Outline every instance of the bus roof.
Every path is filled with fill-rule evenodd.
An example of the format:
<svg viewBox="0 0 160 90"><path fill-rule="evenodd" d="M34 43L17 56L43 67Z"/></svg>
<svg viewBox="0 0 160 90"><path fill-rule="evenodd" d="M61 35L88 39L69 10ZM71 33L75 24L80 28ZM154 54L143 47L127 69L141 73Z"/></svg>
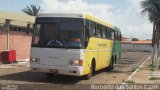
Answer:
<svg viewBox="0 0 160 90"><path fill-rule="evenodd" d="M114 26L111 25L97 18L93 16L88 14L84 14L84 18L94 21L108 27L114 29Z"/></svg>
<svg viewBox="0 0 160 90"><path fill-rule="evenodd" d="M83 18L88 19L92 21L94 21L108 27L115 30L120 31L120 29L105 22L89 14L85 13L42 13L37 16L38 17L61 17L74 18Z"/></svg>
<svg viewBox="0 0 160 90"><path fill-rule="evenodd" d="M119 28L115 26L114 27L115 31L121 31L120 28Z"/></svg>

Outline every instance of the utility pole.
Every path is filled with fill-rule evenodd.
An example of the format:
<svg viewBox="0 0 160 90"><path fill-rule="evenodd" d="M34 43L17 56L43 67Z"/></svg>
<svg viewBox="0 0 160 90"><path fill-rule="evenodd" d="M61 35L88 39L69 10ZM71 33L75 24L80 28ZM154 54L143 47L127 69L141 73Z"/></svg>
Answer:
<svg viewBox="0 0 160 90"><path fill-rule="evenodd" d="M9 37L10 38L9 34L10 36L9 32L10 32L9 28L10 30L10 19L5 19L4 29L7 30L7 49L8 51L10 49L9 45L10 41Z"/></svg>

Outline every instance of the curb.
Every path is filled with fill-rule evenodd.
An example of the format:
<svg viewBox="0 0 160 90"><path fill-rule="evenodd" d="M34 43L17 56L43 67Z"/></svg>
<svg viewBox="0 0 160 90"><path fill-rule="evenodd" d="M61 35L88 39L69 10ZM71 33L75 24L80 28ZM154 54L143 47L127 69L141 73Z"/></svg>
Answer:
<svg viewBox="0 0 160 90"><path fill-rule="evenodd" d="M150 56L146 58L139 66L128 78L128 79L124 81L132 80L132 77L138 72L141 67L143 67L143 65L152 57ZM122 88L127 86L128 84L124 82L123 81L119 89L117 90L121 90Z"/></svg>
<svg viewBox="0 0 160 90"><path fill-rule="evenodd" d="M29 64L29 60L28 62L24 61L19 61L16 63L10 64L6 64L0 63L0 69L5 69L16 68L27 67L31 66Z"/></svg>

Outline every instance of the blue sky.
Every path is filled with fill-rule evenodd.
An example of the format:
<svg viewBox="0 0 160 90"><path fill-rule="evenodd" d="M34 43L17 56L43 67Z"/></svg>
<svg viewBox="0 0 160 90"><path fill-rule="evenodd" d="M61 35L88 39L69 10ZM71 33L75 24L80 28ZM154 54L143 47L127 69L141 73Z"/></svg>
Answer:
<svg viewBox="0 0 160 90"><path fill-rule="evenodd" d="M36 5L40 5L42 2L42 0L12 0L14 2L10 2L12 1L10 0L0 0L0 10L5 10L15 12L21 12L21 8L22 9L26 6L32 4ZM89 3L104 3L111 4L117 8L125 8L129 6L129 2L126 1L128 0L122 0L124 1L120 0L85 0ZM60 0L63 1L68 1L66 0Z"/></svg>
<svg viewBox="0 0 160 90"><path fill-rule="evenodd" d="M15 12L21 12L21 8L22 9L26 6L32 4L39 5L41 0L0 0L0 10L5 10Z"/></svg>
<svg viewBox="0 0 160 90"><path fill-rule="evenodd" d="M59 11L63 12L66 11L70 12L74 11L81 12L89 12L101 19L102 19L111 24L113 24L121 28L123 36L131 37L135 37L141 39L151 39L152 33L152 24L147 20L145 16L141 15L140 11L141 9L140 4L140 0L0 0L0 10L23 13L20 11L27 6L31 4L40 5L42 8L42 12L54 12L52 13Z"/></svg>

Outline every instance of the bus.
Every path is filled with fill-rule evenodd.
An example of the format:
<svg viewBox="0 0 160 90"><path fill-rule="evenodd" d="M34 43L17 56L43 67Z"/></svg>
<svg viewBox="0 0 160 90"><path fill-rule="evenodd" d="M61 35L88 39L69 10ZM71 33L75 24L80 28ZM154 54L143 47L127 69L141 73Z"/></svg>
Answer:
<svg viewBox="0 0 160 90"><path fill-rule="evenodd" d="M36 18L34 26L34 30L32 39L31 52L30 65L31 71L38 72L43 72L47 74L48 75L50 75L54 73L58 74L76 76L83 76L87 79L89 79L94 73L94 72L102 69L106 69L107 71L111 71L114 69L114 65L118 63L120 61L121 51L121 32L119 28L111 25L91 15L84 13L80 14L62 13L46 13L42 14L39 14Z"/></svg>

